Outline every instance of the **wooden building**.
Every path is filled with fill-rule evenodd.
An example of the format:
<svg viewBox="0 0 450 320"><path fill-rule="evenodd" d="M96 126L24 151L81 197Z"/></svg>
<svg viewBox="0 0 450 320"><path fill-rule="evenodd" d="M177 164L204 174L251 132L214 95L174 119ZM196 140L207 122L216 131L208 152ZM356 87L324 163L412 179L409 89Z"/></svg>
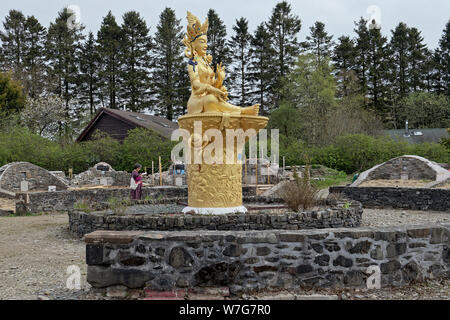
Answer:
<svg viewBox="0 0 450 320"><path fill-rule="evenodd" d="M115 109L101 108L76 140L78 142L87 141L92 139L92 136L96 130L99 130L107 133L112 137L118 140L122 141L128 136L128 131L137 128L145 128L153 130L163 137L170 139L172 132L176 129L178 129L178 124L165 118L133 112L124 111Z"/></svg>

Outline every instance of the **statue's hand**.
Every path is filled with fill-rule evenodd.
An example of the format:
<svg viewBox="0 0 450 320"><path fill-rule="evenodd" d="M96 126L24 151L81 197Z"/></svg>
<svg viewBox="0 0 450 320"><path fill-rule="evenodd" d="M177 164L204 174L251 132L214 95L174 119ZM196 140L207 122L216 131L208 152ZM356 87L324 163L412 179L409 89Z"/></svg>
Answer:
<svg viewBox="0 0 450 320"><path fill-rule="evenodd" d="M226 75L224 68L222 65L222 63L221 63L217 65L216 74L216 80L215 87L217 88L221 88Z"/></svg>

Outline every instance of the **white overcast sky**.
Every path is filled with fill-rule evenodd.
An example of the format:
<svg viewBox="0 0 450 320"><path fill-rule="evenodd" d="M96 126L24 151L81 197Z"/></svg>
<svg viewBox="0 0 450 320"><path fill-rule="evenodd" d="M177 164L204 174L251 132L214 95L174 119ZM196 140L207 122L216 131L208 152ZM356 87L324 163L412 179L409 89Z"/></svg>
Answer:
<svg viewBox="0 0 450 320"><path fill-rule="evenodd" d="M215 9L227 27L228 36L232 33L232 26L237 18L244 17L248 19L250 30L253 31L262 21L266 21L278 0L172 0L13 0L0 0L0 18L2 22L10 9L20 10L26 15L34 15L46 27L54 20L59 10L68 5L75 5L79 7L81 12L81 21L86 27L86 32L90 30L97 32L103 18L110 9L120 24L122 15L128 10L137 10L145 19L153 34L161 12L166 6L175 10L178 17L182 19L182 25L186 25L186 11L190 10L203 21L209 8ZM367 8L372 5L380 7L380 15L383 34L390 38L391 30L400 22L404 22L411 26L418 28L422 33L426 44L432 49L436 48L446 23L450 17L450 0L320 0L289 0L293 10L302 20L302 29L299 35L300 40L304 40L309 31L309 27L317 20L324 22L327 30L336 39L343 34L353 36L354 21L362 16L368 18Z"/></svg>

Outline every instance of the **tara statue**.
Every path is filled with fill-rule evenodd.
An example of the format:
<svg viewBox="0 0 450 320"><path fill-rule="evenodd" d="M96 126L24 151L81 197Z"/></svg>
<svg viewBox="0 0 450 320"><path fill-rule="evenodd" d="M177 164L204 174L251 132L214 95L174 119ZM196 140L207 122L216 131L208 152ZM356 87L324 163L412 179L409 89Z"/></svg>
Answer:
<svg viewBox="0 0 450 320"><path fill-rule="evenodd" d="M236 115L258 115L260 105L258 104L248 107L242 107L233 105L228 102L228 92L223 83L225 76L225 71L221 63L217 65L216 72L211 68L212 56L206 54L207 46L208 19L202 25L197 17L188 11L187 16L188 23L186 35L182 42L186 45L185 55L189 58L188 71L192 89L190 98L187 105L188 114L197 114L205 112L218 112Z"/></svg>

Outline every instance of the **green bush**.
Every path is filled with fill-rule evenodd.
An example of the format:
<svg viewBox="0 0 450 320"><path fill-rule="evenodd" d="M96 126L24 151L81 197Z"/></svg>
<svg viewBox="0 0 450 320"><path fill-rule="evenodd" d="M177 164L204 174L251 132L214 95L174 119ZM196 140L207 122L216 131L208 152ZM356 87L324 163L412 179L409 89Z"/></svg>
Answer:
<svg viewBox="0 0 450 320"><path fill-rule="evenodd" d="M376 165L396 157L404 155L417 155L439 163L450 163L450 150L441 144L435 143L410 144L402 141L396 141L387 137L374 137L358 134L340 136L334 144L326 147L312 147L308 148L300 143L296 144L292 144L280 150L280 156L286 156L286 165L304 164L303 155L307 154L313 164L320 164L349 174L366 170Z"/></svg>

